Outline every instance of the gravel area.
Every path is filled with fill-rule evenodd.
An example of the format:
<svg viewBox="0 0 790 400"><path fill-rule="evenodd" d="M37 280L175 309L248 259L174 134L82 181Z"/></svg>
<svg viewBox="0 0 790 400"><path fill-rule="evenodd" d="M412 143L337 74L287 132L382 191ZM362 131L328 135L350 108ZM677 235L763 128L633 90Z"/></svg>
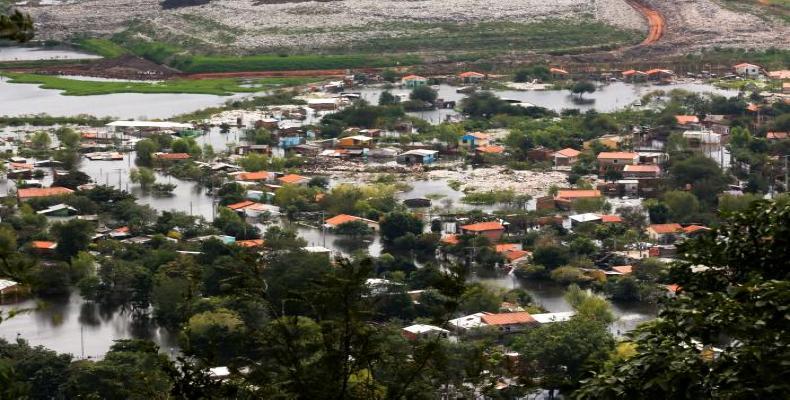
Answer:
<svg viewBox="0 0 790 400"><path fill-rule="evenodd" d="M442 170L433 170L428 173L429 179L436 179L461 182L460 191L467 189L477 192L486 192L504 190L513 190L520 194L526 194L534 197L545 195L551 186L563 187L568 186L566 174L558 172L515 171L497 167L492 168L481 168L468 171Z"/></svg>
<svg viewBox="0 0 790 400"><path fill-rule="evenodd" d="M531 22L554 18L583 18L590 15L597 20L622 28L642 30L645 26L641 16L622 0L451 0L353 0L314 2L286 2L278 4L262 4L255 0L215 0L207 5L166 10L162 10L158 0L81 0L55 5L21 7L39 20L38 37L60 39L81 31L108 34L122 30L129 20L134 19L152 22L160 31L171 35L193 37L212 45L235 48L240 50L321 45L332 46L344 44L359 39L360 32L371 37L381 37L403 34L397 27L398 23L419 22L457 22L500 21ZM197 16L210 23L196 23L192 16ZM227 43L228 33L233 36L233 42ZM377 27L385 21L389 26Z"/></svg>

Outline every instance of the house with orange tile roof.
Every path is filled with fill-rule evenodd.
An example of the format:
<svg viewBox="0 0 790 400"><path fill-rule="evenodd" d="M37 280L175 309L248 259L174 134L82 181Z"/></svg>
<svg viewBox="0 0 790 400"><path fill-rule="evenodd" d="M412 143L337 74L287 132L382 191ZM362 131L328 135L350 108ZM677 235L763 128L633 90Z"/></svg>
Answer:
<svg viewBox="0 0 790 400"><path fill-rule="evenodd" d="M559 189L555 198L556 199L571 201L584 198L597 198L601 197L601 193L599 190L589 189Z"/></svg>
<svg viewBox="0 0 790 400"><path fill-rule="evenodd" d="M626 165L623 170L623 178L628 179L653 178L656 178L660 176L661 171L659 165Z"/></svg>
<svg viewBox="0 0 790 400"><path fill-rule="evenodd" d="M443 236L442 236L441 240L440 238L441 243L449 245L456 245L460 243L460 241L457 234L448 234Z"/></svg>
<svg viewBox="0 0 790 400"><path fill-rule="evenodd" d="M748 63L741 63L733 66L734 73L741 76L748 76L752 77L759 76L763 70L760 66Z"/></svg>
<svg viewBox="0 0 790 400"><path fill-rule="evenodd" d="M460 226L461 233L467 235L481 235L486 236L490 240L494 242L498 241L501 237L505 230L505 226L497 221L492 221L488 222L482 222Z"/></svg>
<svg viewBox="0 0 790 400"><path fill-rule="evenodd" d="M33 241L30 245L31 252L38 255L52 255L57 248L57 243L50 241Z"/></svg>
<svg viewBox="0 0 790 400"><path fill-rule="evenodd" d="M346 214L341 214L325 220L324 226L331 229L336 229L340 226L347 223L358 221L366 224L370 228L375 231L378 231L380 227L378 222L368 219Z"/></svg>
<svg viewBox="0 0 790 400"><path fill-rule="evenodd" d="M663 244L669 244L673 242L677 239L677 235L683 233L683 229L681 225L676 223L667 223L665 224L653 224L647 227L647 232L648 236L652 241Z"/></svg>
<svg viewBox="0 0 790 400"><path fill-rule="evenodd" d="M666 69L652 69L645 72L649 80L660 81L664 81L671 80L675 75L673 71Z"/></svg>
<svg viewBox="0 0 790 400"><path fill-rule="evenodd" d="M554 166L570 166L578 162L578 158L581 152L572 148L565 148L554 153Z"/></svg>
<svg viewBox="0 0 790 400"><path fill-rule="evenodd" d="M307 184L310 180L310 178L295 174L291 174L280 177L276 180L282 184L300 185Z"/></svg>
<svg viewBox="0 0 790 400"><path fill-rule="evenodd" d="M597 160L599 168L599 175L605 175L606 171L612 169L622 171L625 166L638 164L639 156L637 153L631 152L602 152L597 155Z"/></svg>
<svg viewBox="0 0 790 400"><path fill-rule="evenodd" d="M263 171L258 171L256 172L243 172L235 174L234 177L236 181L253 182L267 182L275 180L275 174L271 172Z"/></svg>
<svg viewBox="0 0 790 400"><path fill-rule="evenodd" d="M630 69L622 72L622 77L624 81L629 82L645 81L647 78L647 73L643 71L633 70L635 69Z"/></svg>
<svg viewBox="0 0 790 400"><path fill-rule="evenodd" d="M570 73L566 70L561 68L553 67L549 70L552 77L552 78L556 79L560 79L567 78L569 74Z"/></svg>
<svg viewBox="0 0 790 400"><path fill-rule="evenodd" d="M491 139L490 135L480 132L466 133L461 139L461 144L471 150L481 147L489 145Z"/></svg>
<svg viewBox="0 0 790 400"><path fill-rule="evenodd" d="M690 225L683 228L683 232L686 237L692 237L700 235L710 231L711 229L707 227L699 225Z"/></svg>
<svg viewBox="0 0 790 400"><path fill-rule="evenodd" d="M256 203L254 202L249 200L245 200L240 202L227 205L225 206L228 208L235 211L238 211L243 209Z"/></svg>
<svg viewBox="0 0 790 400"><path fill-rule="evenodd" d="M538 325L537 321L527 312L512 312L508 313L488 314L481 316L481 321L487 325L497 328L501 333L512 333L521 331Z"/></svg>
<svg viewBox="0 0 790 400"><path fill-rule="evenodd" d="M486 79L486 75L484 74L472 71L468 71L459 74L458 76L463 83L472 84L478 83Z"/></svg>
<svg viewBox="0 0 790 400"><path fill-rule="evenodd" d="M621 217L616 215L607 215L603 214L605 215L601 215L601 222L604 223L622 223L623 221Z"/></svg>
<svg viewBox="0 0 790 400"><path fill-rule="evenodd" d="M790 138L790 132L767 132L766 136L766 140L770 141L774 141L785 140L789 138Z"/></svg>
<svg viewBox="0 0 790 400"><path fill-rule="evenodd" d="M505 150L504 146L493 145L488 145L484 146L480 146L475 149L476 153L481 154L492 154L490 155L503 154Z"/></svg>
<svg viewBox="0 0 790 400"><path fill-rule="evenodd" d="M182 161L190 159L191 157L188 153L167 153L159 152L153 154L154 160L161 161Z"/></svg>
<svg viewBox="0 0 790 400"><path fill-rule="evenodd" d="M510 250L502 253L506 260L508 264L517 264L528 261L533 253L525 250Z"/></svg>
<svg viewBox="0 0 790 400"><path fill-rule="evenodd" d="M51 187L47 188L22 188L17 190L17 196L20 201L25 201L34 198L38 198L60 196L68 195L73 193L74 191L70 189L63 187Z"/></svg>
<svg viewBox="0 0 790 400"><path fill-rule="evenodd" d="M694 124L699 124L700 122L698 116L694 115L676 115L675 117L677 125L684 126Z"/></svg>
<svg viewBox="0 0 790 400"><path fill-rule="evenodd" d="M249 248L262 247L264 243L263 239L253 239L249 240L238 240L234 243L241 247Z"/></svg>

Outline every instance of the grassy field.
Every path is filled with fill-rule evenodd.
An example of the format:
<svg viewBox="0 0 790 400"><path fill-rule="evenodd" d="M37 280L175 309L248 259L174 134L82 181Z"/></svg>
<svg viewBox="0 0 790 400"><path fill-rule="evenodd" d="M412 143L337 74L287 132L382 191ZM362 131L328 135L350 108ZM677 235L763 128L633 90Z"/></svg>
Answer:
<svg viewBox="0 0 790 400"><path fill-rule="evenodd" d="M422 63L422 58L412 55L395 56L375 55L363 55L291 55L287 56L269 55L260 55L236 57L226 56L194 56L179 66L182 71L190 73L217 72L262 71L311 70L337 69L371 67L388 67L400 65L413 65Z"/></svg>
<svg viewBox="0 0 790 400"><path fill-rule="evenodd" d="M63 95L76 96L99 95L117 93L174 93L207 94L224 96L236 93L252 93L276 86L294 86L317 81L321 79L308 77L300 78L268 78L244 80L238 79L212 79L198 80L176 79L159 82L122 82L90 81L71 79L54 76L18 73L0 73L9 78L10 83L40 84L41 88L63 90Z"/></svg>
<svg viewBox="0 0 790 400"><path fill-rule="evenodd" d="M121 46L109 40L103 39L94 38L90 39L84 39L77 42L78 46L84 50L108 58L113 58L128 54L127 50Z"/></svg>
<svg viewBox="0 0 790 400"><path fill-rule="evenodd" d="M409 32L409 35L367 39L343 48L330 49L336 52L381 53L390 52L470 52L503 53L513 51L547 51L558 52L592 48L609 48L630 43L638 43L643 37L642 33L615 29L605 24L563 20L558 19L526 24L513 22L487 22L472 24L427 23L408 23L392 24L392 30Z"/></svg>
<svg viewBox="0 0 790 400"><path fill-rule="evenodd" d="M366 37L365 30L358 27L346 31L341 28L333 33L359 38L346 45L319 49L313 52L303 49L281 49L262 54L236 56L211 53L212 49L192 40L166 37L149 40L141 38L140 31L150 32L144 23L131 26L128 30L114 35L109 39L90 39L79 42L82 48L110 58L128 52L156 62L166 64L188 73L241 72L250 71L275 71L377 67L390 67L422 64L428 60L445 59L449 61L468 61L502 54L531 52L572 53L588 50L612 48L642 40L642 32L620 30L604 24L563 20L559 19L526 24L513 22L492 22L469 24L399 22L368 27L373 32L408 32L401 35L382 37ZM311 33L285 29L283 33L296 35Z"/></svg>

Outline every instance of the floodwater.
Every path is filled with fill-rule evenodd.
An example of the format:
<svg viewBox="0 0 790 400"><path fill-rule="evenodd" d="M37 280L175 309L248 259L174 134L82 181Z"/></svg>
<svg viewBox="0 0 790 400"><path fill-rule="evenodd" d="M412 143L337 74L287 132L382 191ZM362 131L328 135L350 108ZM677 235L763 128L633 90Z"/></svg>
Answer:
<svg viewBox="0 0 790 400"><path fill-rule="evenodd" d="M229 100L243 97L246 95L222 96L199 94L157 94L123 93L87 96L63 96L59 90L43 89L36 84L12 84L7 82L7 78L0 77L0 115L11 116L31 115L44 113L55 116L73 116L83 114L88 114L98 117L109 117L127 119L156 119L167 118L205 108L222 105Z"/></svg>
<svg viewBox="0 0 790 400"><path fill-rule="evenodd" d="M40 345L61 353L68 353L79 358L101 358L116 339L141 338L149 339L158 344L163 352L174 353L177 349L177 335L167 331L144 319L135 320L129 311L118 308L107 307L86 301L75 292L63 298L27 300L11 305L0 305L0 310L7 311L11 309L37 309L31 312L23 313L3 322L0 326L0 336L11 342L18 337L26 340L33 346Z"/></svg>
<svg viewBox="0 0 790 400"><path fill-rule="evenodd" d="M69 50L28 47L0 47L0 61L26 61L49 60L66 60L89 59L97 59L102 57L96 55Z"/></svg>
<svg viewBox="0 0 790 400"><path fill-rule="evenodd" d="M478 277L474 276L469 280L479 282L492 287L506 289L522 288L529 292L535 303L545 308L550 312L574 311L564 298L565 287L557 283L549 281L541 281L523 280L516 278L513 274L494 277ZM610 331L615 335L620 336L632 330L642 323L654 319L658 311L658 305L647 303L612 303L612 311L617 319L610 327Z"/></svg>
<svg viewBox="0 0 790 400"><path fill-rule="evenodd" d="M584 95L583 100L579 102L579 97L571 94L568 90L521 91L513 90L492 90L496 95L504 99L517 100L559 112L565 109L577 109L583 112L594 109L600 112L610 112L628 107L648 93L659 90L667 92L674 89L679 89L697 93L712 93L729 97L738 95L739 91L721 89L709 84L686 82L682 82L668 85L644 84L635 84L620 82L613 82L598 87L596 92ZM449 116L458 115L455 111L446 109L409 113L435 124L442 122ZM458 87L447 85L438 85L438 98L448 101L460 102L466 95L457 93ZM385 90L381 87L372 87L353 91L361 93L363 99L377 105L380 94ZM408 95L410 89L396 88L389 90L396 95Z"/></svg>

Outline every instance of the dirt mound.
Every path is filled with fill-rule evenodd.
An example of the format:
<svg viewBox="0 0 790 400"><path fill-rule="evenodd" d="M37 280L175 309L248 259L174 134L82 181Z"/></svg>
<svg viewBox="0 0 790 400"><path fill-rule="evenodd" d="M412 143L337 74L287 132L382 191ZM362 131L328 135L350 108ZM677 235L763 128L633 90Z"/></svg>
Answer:
<svg viewBox="0 0 790 400"><path fill-rule="evenodd" d="M34 71L37 73L53 75L73 75L88 76L117 79L144 80L162 80L171 78L180 75L180 72L167 66L163 66L136 56L130 55L126 55L118 58L110 59L104 59L81 65L41 68Z"/></svg>

